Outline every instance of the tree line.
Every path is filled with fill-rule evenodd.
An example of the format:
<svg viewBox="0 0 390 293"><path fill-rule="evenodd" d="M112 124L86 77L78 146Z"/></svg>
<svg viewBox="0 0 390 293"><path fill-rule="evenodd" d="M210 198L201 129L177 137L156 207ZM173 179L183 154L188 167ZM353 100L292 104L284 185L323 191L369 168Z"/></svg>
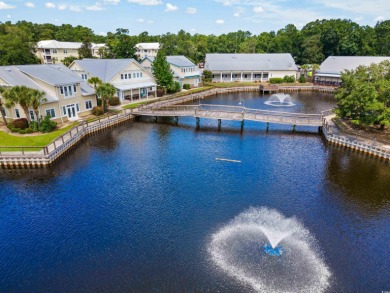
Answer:
<svg viewBox="0 0 390 293"><path fill-rule="evenodd" d="M217 35L191 34L183 30L176 33L168 33L160 35L149 35L147 31L137 35L131 35L129 29L119 28L114 32L108 32L106 36L97 35L90 28L65 24L58 26L51 24L37 24L25 21L0 23L0 65L39 63L32 53L35 49L36 43L41 40L54 39L61 41L107 43L108 49L101 52L103 58L133 58L135 52L134 45L141 42L158 42L162 44L167 55L184 55L196 62L204 61L206 53L291 53L297 64L316 64L320 63L329 56L390 56L390 20L378 22L374 27L368 26L362 26L350 20L344 19L324 19L308 22L300 31L292 23L277 31L263 32L257 35L247 31L240 31Z"/></svg>

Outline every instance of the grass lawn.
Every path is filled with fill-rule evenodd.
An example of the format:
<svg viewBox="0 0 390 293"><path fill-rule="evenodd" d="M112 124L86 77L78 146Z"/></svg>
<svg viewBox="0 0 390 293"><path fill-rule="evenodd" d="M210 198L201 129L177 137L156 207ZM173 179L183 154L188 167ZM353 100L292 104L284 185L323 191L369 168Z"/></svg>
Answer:
<svg viewBox="0 0 390 293"><path fill-rule="evenodd" d="M234 87L251 86L260 86L261 83L257 82L258 83L252 82L232 82L226 83L220 82L218 83L214 83L206 84L213 87L223 88Z"/></svg>
<svg viewBox="0 0 390 293"><path fill-rule="evenodd" d="M144 104L150 103L153 101L142 101L140 102L134 103L126 105L121 108L126 109L131 109L136 108L141 105Z"/></svg>
<svg viewBox="0 0 390 293"><path fill-rule="evenodd" d="M40 147L36 149L31 149L32 151L37 150L53 141L53 140L69 130L73 127L80 123L76 122L73 124L61 129L56 130L52 132L44 134L32 136L16 136L0 131L0 149L2 151L19 151L19 149L5 149L1 147L23 146L30 147Z"/></svg>

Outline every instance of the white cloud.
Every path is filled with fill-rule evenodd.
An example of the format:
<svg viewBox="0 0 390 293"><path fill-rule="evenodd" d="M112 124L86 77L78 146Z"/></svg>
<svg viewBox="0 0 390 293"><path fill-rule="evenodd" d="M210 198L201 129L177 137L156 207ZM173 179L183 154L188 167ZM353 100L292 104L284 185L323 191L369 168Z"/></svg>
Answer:
<svg viewBox="0 0 390 293"><path fill-rule="evenodd" d="M104 36L108 35L107 34L106 32L100 32L99 35Z"/></svg>
<svg viewBox="0 0 390 293"><path fill-rule="evenodd" d="M379 16L375 18L374 21L375 22L380 22L385 20L385 17L381 16Z"/></svg>
<svg viewBox="0 0 390 293"><path fill-rule="evenodd" d="M120 0L103 0L103 3L106 4L111 4L116 5L120 3Z"/></svg>
<svg viewBox="0 0 390 293"><path fill-rule="evenodd" d="M189 7L186 9L186 13L191 14L196 14L197 13L197 9L192 7Z"/></svg>
<svg viewBox="0 0 390 293"><path fill-rule="evenodd" d="M148 20L147 23L149 24L153 24L155 22L152 20Z"/></svg>
<svg viewBox="0 0 390 293"><path fill-rule="evenodd" d="M178 7L169 3L167 3L166 6L165 12L170 12L178 10Z"/></svg>
<svg viewBox="0 0 390 293"><path fill-rule="evenodd" d="M224 20L222 19L218 19L217 21L216 19L216 24L224 24Z"/></svg>
<svg viewBox="0 0 390 293"><path fill-rule="evenodd" d="M197 30L194 28L193 28L189 31L194 32Z"/></svg>
<svg viewBox="0 0 390 293"><path fill-rule="evenodd" d="M67 9L67 5L65 4L59 4L58 7L59 10L63 10Z"/></svg>
<svg viewBox="0 0 390 293"><path fill-rule="evenodd" d="M216 2L224 4L222 5L225 6L231 6L237 4L241 3L240 2L239 0L216 0Z"/></svg>
<svg viewBox="0 0 390 293"><path fill-rule="evenodd" d="M24 4L26 7L33 8L35 7L35 4L31 2L27 2Z"/></svg>
<svg viewBox="0 0 390 293"><path fill-rule="evenodd" d="M235 17L240 17L240 13L237 12L232 15Z"/></svg>
<svg viewBox="0 0 390 293"><path fill-rule="evenodd" d="M6 15L6 18L9 19L11 18L11 15L7 14L9 15Z"/></svg>
<svg viewBox="0 0 390 293"><path fill-rule="evenodd" d="M86 10L95 11L100 11L107 10L103 7L99 5L101 4L97 3L95 5L89 6L86 7Z"/></svg>
<svg viewBox="0 0 390 293"><path fill-rule="evenodd" d="M46 8L55 8L56 7L55 4L51 3L52 2L47 2L45 5Z"/></svg>
<svg viewBox="0 0 390 293"><path fill-rule="evenodd" d="M16 6L8 4L7 4L4 2L0 1L0 10L3 9L11 9L16 8Z"/></svg>
<svg viewBox="0 0 390 293"><path fill-rule="evenodd" d="M234 11L236 12L232 15L235 17L240 17L245 11L246 10L242 7L235 7Z"/></svg>
<svg viewBox="0 0 390 293"><path fill-rule="evenodd" d="M137 21L143 23L145 20L143 18L139 18L138 20L137 18Z"/></svg>
<svg viewBox="0 0 390 293"><path fill-rule="evenodd" d="M130 3L132 3L142 5L150 6L159 5L163 4L164 3L160 0L126 0Z"/></svg>
<svg viewBox="0 0 390 293"><path fill-rule="evenodd" d="M322 5L326 7L333 8L355 13L366 15L373 15L371 16L380 15L390 15L390 6L388 0L366 0L362 1L350 0L314 0L312 1Z"/></svg>
<svg viewBox="0 0 390 293"><path fill-rule="evenodd" d="M264 8L260 6L256 6L258 7L254 7L253 10L255 13L260 13L264 12Z"/></svg>

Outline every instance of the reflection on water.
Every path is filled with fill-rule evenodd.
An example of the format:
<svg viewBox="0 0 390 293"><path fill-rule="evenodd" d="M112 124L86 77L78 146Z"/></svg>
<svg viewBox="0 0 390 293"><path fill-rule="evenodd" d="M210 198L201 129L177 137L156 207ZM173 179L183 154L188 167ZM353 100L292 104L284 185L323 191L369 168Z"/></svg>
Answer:
<svg viewBox="0 0 390 293"><path fill-rule="evenodd" d="M51 167L45 169L23 170L0 170L0 292L92 291L133 291L137 292L166 291L170 292L187 291L251 292L252 288L229 276L214 265L207 252L207 246L213 234L225 224L250 207L266 207L277 210L287 218L296 217L318 241L318 250L331 273L329 292L379 292L387 286L390 232L389 164L371 157L329 145L311 127L302 127L294 134L290 126L272 125L267 133L265 123L247 122L242 133L238 121L224 121L220 132L214 120L201 119L201 129L195 129L195 118L180 118L177 126L170 121L155 123L142 119L138 122L124 124L87 138ZM256 109L261 107L262 98L248 96L244 103ZM316 107L310 98L305 102L296 98L303 108ZM239 164L217 161L216 157L241 160ZM214 104L222 97L218 97L207 101ZM232 103L237 99L231 96Z"/></svg>

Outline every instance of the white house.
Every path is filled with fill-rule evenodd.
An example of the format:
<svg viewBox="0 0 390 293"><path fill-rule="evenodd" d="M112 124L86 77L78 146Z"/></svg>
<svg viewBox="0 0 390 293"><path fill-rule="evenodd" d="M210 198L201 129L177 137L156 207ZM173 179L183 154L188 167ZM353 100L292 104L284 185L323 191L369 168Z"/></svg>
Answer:
<svg viewBox="0 0 390 293"><path fill-rule="evenodd" d="M169 64L174 76L174 80L179 82L181 86L188 83L192 87L197 87L200 81L201 74L198 68L194 63L184 56L167 56L167 61ZM155 58L147 56L140 64L147 70L152 73L152 64Z"/></svg>
<svg viewBox="0 0 390 293"><path fill-rule="evenodd" d="M156 82L152 74L146 70L134 59L85 59L81 60L76 60L70 65L70 69L77 74L84 80L87 80L92 77L99 77L103 82L112 84L117 90L117 95L121 101L128 99L132 101L136 99L148 98L150 96L156 96Z"/></svg>
<svg viewBox="0 0 390 293"><path fill-rule="evenodd" d="M82 44L81 42L62 42L54 40L45 40L37 43L37 47L36 56L40 59L42 64L55 64L62 63L64 58L71 56L78 57L79 56L78 51ZM92 55L97 58L101 58L100 57L98 49L105 46L105 44L96 44L92 43L91 45Z"/></svg>
<svg viewBox="0 0 390 293"><path fill-rule="evenodd" d="M298 69L292 56L288 53L247 54L216 54L206 54L204 69L212 72L213 77L211 81L216 82L250 81L267 81L271 78L281 77L282 78L287 75L296 77Z"/></svg>
<svg viewBox="0 0 390 293"><path fill-rule="evenodd" d="M381 62L386 60L390 60L390 57L376 56L330 56L320 65L320 69L315 73L315 83L319 84L332 85L339 85L341 82L341 74L347 70L354 70L360 66L368 66L374 63L377 64Z"/></svg>
<svg viewBox="0 0 390 293"><path fill-rule="evenodd" d="M156 57L157 55L158 50L160 49L160 44L158 43L139 43L135 45L136 52L135 53L136 57L137 55L138 60L142 60L147 56L152 57Z"/></svg>
<svg viewBox="0 0 390 293"><path fill-rule="evenodd" d="M0 66L0 87L25 86L45 92L45 100L39 108L40 116L50 115L52 119L60 122L77 119L82 116L90 113L92 108L97 105L95 94L95 90L77 75L68 68L61 64L54 65L24 65ZM11 108L5 108L5 116L11 120L19 118L25 118L25 113L18 104ZM29 115L32 120L36 120L35 114L33 108L29 108ZM0 94L0 99L3 99Z"/></svg>

